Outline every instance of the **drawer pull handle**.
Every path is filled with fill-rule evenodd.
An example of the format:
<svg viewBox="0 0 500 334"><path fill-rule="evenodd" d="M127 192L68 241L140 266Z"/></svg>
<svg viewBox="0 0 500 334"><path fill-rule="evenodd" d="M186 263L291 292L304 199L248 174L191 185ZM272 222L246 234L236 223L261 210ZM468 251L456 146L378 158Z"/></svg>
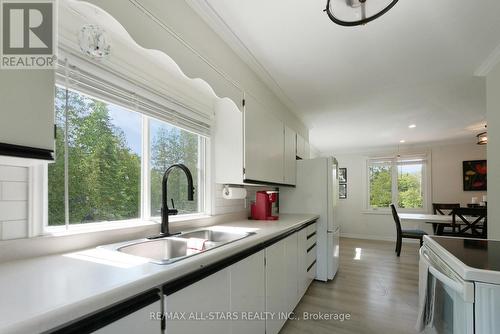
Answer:
<svg viewBox="0 0 500 334"><path fill-rule="evenodd" d="M315 259L307 269L307 271L308 273L315 264L316 264L316 260Z"/></svg>
<svg viewBox="0 0 500 334"><path fill-rule="evenodd" d="M316 235L316 231L307 236L307 240L311 238Z"/></svg>
<svg viewBox="0 0 500 334"><path fill-rule="evenodd" d="M314 244L307 249L307 253L308 253L315 247L317 243L315 242Z"/></svg>

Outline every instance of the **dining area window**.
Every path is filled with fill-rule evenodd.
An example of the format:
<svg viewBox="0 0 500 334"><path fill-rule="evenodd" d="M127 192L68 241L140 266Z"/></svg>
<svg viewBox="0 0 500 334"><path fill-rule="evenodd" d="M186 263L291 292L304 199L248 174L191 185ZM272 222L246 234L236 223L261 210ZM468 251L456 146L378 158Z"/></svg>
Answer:
<svg viewBox="0 0 500 334"><path fill-rule="evenodd" d="M369 210L388 210L391 203L397 204L398 209L409 212L414 211L425 211L427 208L427 200L426 189L428 188L426 171L428 162L427 155L420 155L402 156L400 155L393 157L369 159L367 162L367 201Z"/></svg>

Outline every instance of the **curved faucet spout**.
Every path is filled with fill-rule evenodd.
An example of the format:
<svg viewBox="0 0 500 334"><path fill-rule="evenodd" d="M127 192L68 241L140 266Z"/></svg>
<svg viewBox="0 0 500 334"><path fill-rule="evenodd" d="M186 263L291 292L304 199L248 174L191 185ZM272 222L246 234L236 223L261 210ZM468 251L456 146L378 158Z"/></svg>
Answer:
<svg viewBox="0 0 500 334"><path fill-rule="evenodd" d="M158 236L150 237L150 239L165 237L171 235L169 231L169 214L178 212L177 210L168 208L167 190L168 186L168 179L170 174L173 170L177 168L183 171L187 178L187 195L189 201L193 201L194 197L194 191L193 180L192 175L188 167L183 164L174 164L168 167L163 176L162 183L162 194L161 217L161 234Z"/></svg>

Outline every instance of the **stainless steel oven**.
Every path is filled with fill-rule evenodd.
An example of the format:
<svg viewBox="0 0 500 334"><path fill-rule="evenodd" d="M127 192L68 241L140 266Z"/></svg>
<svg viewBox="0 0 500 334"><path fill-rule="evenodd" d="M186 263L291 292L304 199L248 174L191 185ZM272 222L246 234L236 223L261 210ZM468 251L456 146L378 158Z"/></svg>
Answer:
<svg viewBox="0 0 500 334"><path fill-rule="evenodd" d="M464 280L430 249L425 246L420 249L420 259L421 263L420 268L428 268L427 285L427 308L431 314L430 319L423 333L456 334L474 334L474 283L469 281Z"/></svg>

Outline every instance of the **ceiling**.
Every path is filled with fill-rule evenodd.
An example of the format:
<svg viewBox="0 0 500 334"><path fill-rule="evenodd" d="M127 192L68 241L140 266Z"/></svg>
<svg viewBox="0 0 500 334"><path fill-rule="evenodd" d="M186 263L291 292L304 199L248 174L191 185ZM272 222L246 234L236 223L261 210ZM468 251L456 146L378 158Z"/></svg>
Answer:
<svg viewBox="0 0 500 334"><path fill-rule="evenodd" d="M484 125L486 116L485 85L484 77L473 76L476 71L482 71L500 57L500 17L500 0L471 1L467 0L402 0L387 14L365 26L357 27L343 27L330 22L323 10L327 0L238 0L192 0L193 6L213 27L303 121L310 130L310 143L324 154L369 148L396 145L404 138L406 144L473 138ZM408 129L409 124L416 124L416 128Z"/></svg>

